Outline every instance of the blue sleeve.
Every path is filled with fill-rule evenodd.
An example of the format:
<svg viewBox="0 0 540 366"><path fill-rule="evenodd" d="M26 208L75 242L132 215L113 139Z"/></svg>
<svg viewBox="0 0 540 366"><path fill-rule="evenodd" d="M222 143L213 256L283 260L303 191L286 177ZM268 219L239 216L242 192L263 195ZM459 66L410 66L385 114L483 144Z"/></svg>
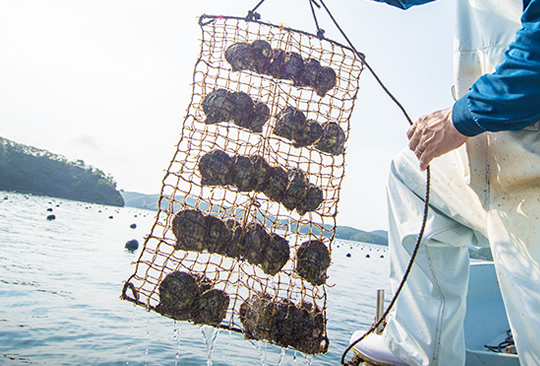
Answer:
<svg viewBox="0 0 540 366"><path fill-rule="evenodd" d="M452 114L454 126L463 134L469 136L474 136L486 131L519 130L540 120L540 0L530 0L521 19L523 28L516 33L516 38L507 51L503 63L499 65L494 73L482 76L473 84L468 93L458 100L454 105Z"/></svg>
<svg viewBox="0 0 540 366"><path fill-rule="evenodd" d="M390 5L403 9L407 9L413 6L418 5L419 5L431 2L436 0L372 0L375 1L380 2L384 2Z"/></svg>

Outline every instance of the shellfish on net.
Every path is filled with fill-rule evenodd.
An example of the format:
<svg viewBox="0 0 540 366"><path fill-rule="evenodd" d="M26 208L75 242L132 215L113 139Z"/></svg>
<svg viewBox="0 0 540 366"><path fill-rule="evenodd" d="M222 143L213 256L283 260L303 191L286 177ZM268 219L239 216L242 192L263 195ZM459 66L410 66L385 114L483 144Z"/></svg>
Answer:
<svg viewBox="0 0 540 366"><path fill-rule="evenodd" d="M281 202L288 210L294 210L297 206L300 201L304 200L307 194L307 191L309 186L309 182L304 172L298 169L290 169L288 172L288 182L285 190L282 197Z"/></svg>
<svg viewBox="0 0 540 366"><path fill-rule="evenodd" d="M296 209L299 215L304 215L305 213L317 210L323 201L324 200L323 193L322 189L311 183L310 184L306 196L297 204Z"/></svg>
<svg viewBox="0 0 540 366"><path fill-rule="evenodd" d="M202 103L204 112L206 116L205 123L212 124L232 121L237 125L257 133L262 132L263 127L269 117L270 110L267 105L261 102L254 102L250 96L244 92L231 92L220 87L206 95Z"/></svg>
<svg viewBox="0 0 540 366"><path fill-rule="evenodd" d="M207 224L203 213L195 209L186 209L178 212L174 217L172 223L172 230L177 240L176 242L175 249L179 250L180 249L188 251L203 251L206 247L206 226Z"/></svg>
<svg viewBox="0 0 540 366"><path fill-rule="evenodd" d="M229 303L229 296L222 290L214 289L212 282L203 275L194 275L181 271L174 271L169 274L163 279L159 285L159 294L160 302L156 307L156 311L163 315L176 320L181 320L192 321L197 324L219 325L225 317Z"/></svg>
<svg viewBox="0 0 540 366"><path fill-rule="evenodd" d="M301 86L310 87L314 89L317 95L324 97L328 91L335 87L337 78L335 72L332 68L321 66L319 60L309 58L305 61L299 53L277 49L272 49L270 44L263 40L257 40L251 43L242 42L233 44L226 49L225 54L225 58L231 66L233 71L238 71L247 70L280 79L292 80L295 86Z"/></svg>
<svg viewBox="0 0 540 366"><path fill-rule="evenodd" d="M221 150L215 149L210 152L203 155L199 160L198 167L201 174L201 183L204 185L229 185L229 173L233 163L233 161L229 155Z"/></svg>
<svg viewBox="0 0 540 366"><path fill-rule="evenodd" d="M295 270L300 276L313 285L318 286L324 283L327 277L327 270L330 264L330 254L325 244L318 240L312 240L302 243L298 249L296 259L296 266Z"/></svg>
<svg viewBox="0 0 540 366"><path fill-rule="evenodd" d="M200 295L200 289L196 277L185 272L175 271L166 276L159 285L159 295L160 301L156 308L156 311L168 317L178 320L191 320L191 311L198 306L198 299Z"/></svg>
<svg viewBox="0 0 540 366"><path fill-rule="evenodd" d="M298 306L289 300L275 301L267 295L255 294L243 302L240 307L240 320L244 328L244 335L245 339L266 340L284 347L291 347L307 354L318 354L321 350L321 344L325 337L324 333L325 323L323 313L318 307L304 301Z"/></svg>
<svg viewBox="0 0 540 366"><path fill-rule="evenodd" d="M345 133L341 127L335 122L329 122L323 126L323 132L322 136L319 140L315 145L316 148L320 150L331 154L332 155L338 155L344 153Z"/></svg>

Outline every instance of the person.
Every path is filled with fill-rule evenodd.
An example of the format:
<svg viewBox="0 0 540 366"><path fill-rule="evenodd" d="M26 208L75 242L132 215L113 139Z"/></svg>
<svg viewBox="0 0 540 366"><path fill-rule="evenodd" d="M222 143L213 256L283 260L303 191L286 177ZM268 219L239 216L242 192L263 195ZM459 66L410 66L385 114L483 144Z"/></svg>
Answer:
<svg viewBox="0 0 540 366"><path fill-rule="evenodd" d="M393 160L388 183L390 272L393 288L399 284L417 239L423 212L425 188L425 169L430 165L431 175L430 207L423 239L409 278L388 319L382 336L367 337L363 348L387 354L382 359L385 363L397 365L465 365L464 323L469 269L469 246L490 246L502 295L521 365L540 365L540 244L537 237L540 233L540 91L540 0L457 0L457 22L454 60L455 66L455 104L450 108L420 117L407 132L410 145ZM432 0L375 0L406 9Z"/></svg>

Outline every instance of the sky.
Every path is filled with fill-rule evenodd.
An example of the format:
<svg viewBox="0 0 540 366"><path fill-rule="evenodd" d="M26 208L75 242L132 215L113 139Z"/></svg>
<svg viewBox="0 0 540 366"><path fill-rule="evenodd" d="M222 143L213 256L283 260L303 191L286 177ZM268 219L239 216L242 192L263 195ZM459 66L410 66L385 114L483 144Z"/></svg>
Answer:
<svg viewBox="0 0 540 366"><path fill-rule="evenodd" d="M62 155L70 160L81 160L113 176L119 189L144 193L159 193L163 177L174 152L191 95L193 70L200 48L200 29L197 22L201 14L243 16L260 1L234 0L186 1L182 0L0 0L0 136ZM366 59L388 88L404 106L413 120L424 114L452 106L452 58L455 0L441 0L404 11L387 5L367 0L324 0L326 4L357 50L365 54ZM339 205L338 224L365 230L387 230L386 181L392 156L407 146L406 132L409 126L400 111L384 93L366 69L360 77L360 89L351 121L350 137L346 145L346 167ZM316 30L308 0L266 0L257 10L262 20L312 33ZM316 10L319 23L326 37L341 43L346 43L323 10Z"/></svg>

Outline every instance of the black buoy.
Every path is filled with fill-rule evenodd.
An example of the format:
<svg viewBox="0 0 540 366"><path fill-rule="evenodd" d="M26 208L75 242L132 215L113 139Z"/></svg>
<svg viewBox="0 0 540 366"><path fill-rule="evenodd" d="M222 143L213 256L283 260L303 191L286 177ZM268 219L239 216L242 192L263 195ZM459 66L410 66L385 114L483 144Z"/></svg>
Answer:
<svg viewBox="0 0 540 366"><path fill-rule="evenodd" d="M130 228L134 229L138 226L134 223L130 225Z"/></svg>
<svg viewBox="0 0 540 366"><path fill-rule="evenodd" d="M352 254L348 253L347 252L346 257L351 257L351 255Z"/></svg>
<svg viewBox="0 0 540 366"><path fill-rule="evenodd" d="M55 220L56 218L54 214L49 215L47 216L47 220L52 221L50 220Z"/></svg>
<svg viewBox="0 0 540 366"><path fill-rule="evenodd" d="M53 208L47 208L48 213L49 212L52 212L53 210Z"/></svg>
<svg viewBox="0 0 540 366"><path fill-rule="evenodd" d="M126 242L125 247L126 249L130 250L134 250L138 249L139 245L139 242L135 239L133 239Z"/></svg>
<svg viewBox="0 0 540 366"><path fill-rule="evenodd" d="M370 258L370 254L366 254L366 258Z"/></svg>
<svg viewBox="0 0 540 366"><path fill-rule="evenodd" d="M380 258L384 258L384 255L381 255Z"/></svg>
<svg viewBox="0 0 540 366"><path fill-rule="evenodd" d="M107 218L112 219L113 219L113 216L112 215Z"/></svg>

